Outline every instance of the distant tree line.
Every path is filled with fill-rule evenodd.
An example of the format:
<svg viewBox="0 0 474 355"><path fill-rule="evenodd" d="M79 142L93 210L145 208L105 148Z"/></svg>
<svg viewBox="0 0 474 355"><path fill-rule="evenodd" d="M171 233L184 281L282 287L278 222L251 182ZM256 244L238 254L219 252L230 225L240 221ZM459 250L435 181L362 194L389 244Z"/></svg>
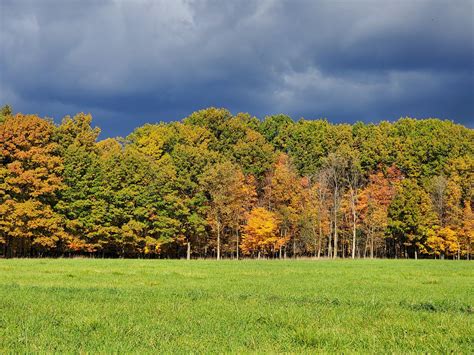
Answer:
<svg viewBox="0 0 474 355"><path fill-rule="evenodd" d="M419 257L469 259L473 255L474 233L473 199L474 165L474 131L447 120L402 118L393 123L383 121L378 124L331 124L326 119L294 121L286 115L271 115L261 121L246 113L232 114L226 109L210 108L193 113L179 122L148 124L138 128L126 138L98 140L100 129L91 127L92 115L80 113L72 117L66 116L59 125L37 115L13 114L11 107L5 105L0 113L0 252L4 257L73 256L162 258L279 258L302 257L357 258L415 258Z"/></svg>

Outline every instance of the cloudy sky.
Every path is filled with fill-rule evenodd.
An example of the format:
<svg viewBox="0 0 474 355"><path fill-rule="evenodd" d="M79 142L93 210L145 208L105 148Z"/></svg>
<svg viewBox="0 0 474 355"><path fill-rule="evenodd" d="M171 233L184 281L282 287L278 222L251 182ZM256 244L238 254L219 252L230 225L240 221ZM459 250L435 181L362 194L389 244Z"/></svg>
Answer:
<svg viewBox="0 0 474 355"><path fill-rule="evenodd" d="M175 0L156 1L118 0L65 1L61 0L0 0L0 104L11 103L16 111L41 114L60 120L62 116L80 111L91 112L103 132L102 137L128 134L133 128L148 122L179 120L195 110L210 106L226 107L234 113L245 111L262 118L267 114L286 113L296 119L325 117L334 122L394 120L401 116L448 118L474 128L474 1L452 0L321 1L317 0L217 0L213 1Z"/></svg>

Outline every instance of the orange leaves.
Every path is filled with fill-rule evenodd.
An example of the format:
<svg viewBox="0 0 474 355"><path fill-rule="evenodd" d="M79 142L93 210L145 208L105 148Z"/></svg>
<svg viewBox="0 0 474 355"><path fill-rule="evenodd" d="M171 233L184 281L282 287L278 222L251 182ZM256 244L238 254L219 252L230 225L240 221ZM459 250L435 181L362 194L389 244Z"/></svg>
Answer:
<svg viewBox="0 0 474 355"><path fill-rule="evenodd" d="M0 213L3 217L0 221L0 231L11 239L31 239L32 242L42 246L54 247L56 242L59 238L59 234L63 231L60 227L61 221L59 216L54 213L50 206L45 205L38 201L30 199L24 202L19 202L12 200L8 200L3 203L0 209Z"/></svg>
<svg viewBox="0 0 474 355"><path fill-rule="evenodd" d="M24 159L28 157L27 153L32 147L44 145L44 143L49 141L54 129L54 125L49 121L42 119L35 115L28 115L18 114L8 118L0 128L0 146L3 146L2 154L7 157L11 156Z"/></svg>
<svg viewBox="0 0 474 355"><path fill-rule="evenodd" d="M62 180L60 175L62 170L62 159L56 154L57 146L52 140L54 125L50 121L42 119L35 115L26 115L18 114L13 117L9 117L0 127L0 144L3 161L3 166L1 171L2 183L0 187L1 209L0 233L4 236L2 241L12 244L19 243L23 249L35 246L41 249L54 249L59 239L65 238L61 217L53 211L51 204L55 199L55 195L62 187Z"/></svg>
<svg viewBox="0 0 474 355"><path fill-rule="evenodd" d="M368 184L363 190L360 195L359 208L363 219L371 219L374 223L379 224L386 220L387 209L391 202L395 193L395 184L402 178L397 168L391 167L388 171L386 176L380 171L370 175Z"/></svg>
<svg viewBox="0 0 474 355"><path fill-rule="evenodd" d="M278 227L278 220L275 214L262 207L259 207L252 210L250 213L247 225L244 228L244 234L243 234L241 247L243 252L247 254L250 254L254 252L267 252L274 251L278 249L287 242L286 238L283 238L277 235Z"/></svg>
<svg viewBox="0 0 474 355"><path fill-rule="evenodd" d="M55 153L57 145L51 141L54 127L52 123L33 115L26 115L19 114L6 120L4 124L0 126L0 146L3 147L2 152L7 170L5 178L6 185L4 190L9 190L14 194L16 199L24 200L33 197L45 197L53 194L62 187L60 175L62 168L62 159Z"/></svg>

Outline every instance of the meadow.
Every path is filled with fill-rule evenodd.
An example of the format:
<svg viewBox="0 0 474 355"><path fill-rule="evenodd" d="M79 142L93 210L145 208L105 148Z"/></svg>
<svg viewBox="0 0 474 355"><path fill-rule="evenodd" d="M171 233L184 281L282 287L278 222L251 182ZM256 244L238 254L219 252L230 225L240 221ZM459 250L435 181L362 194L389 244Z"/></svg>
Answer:
<svg viewBox="0 0 474 355"><path fill-rule="evenodd" d="M286 260L245 260L241 261L88 259L0 259L0 352L208 352L385 352L474 353L474 264L467 261L417 260Z"/></svg>

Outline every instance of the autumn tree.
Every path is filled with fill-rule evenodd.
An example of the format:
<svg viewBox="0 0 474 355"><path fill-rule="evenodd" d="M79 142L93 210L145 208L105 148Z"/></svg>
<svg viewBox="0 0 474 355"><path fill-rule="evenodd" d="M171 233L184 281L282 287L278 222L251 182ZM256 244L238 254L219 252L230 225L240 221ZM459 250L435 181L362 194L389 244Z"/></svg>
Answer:
<svg viewBox="0 0 474 355"><path fill-rule="evenodd" d="M416 256L422 251L428 257L470 258L472 247L472 209L474 176L474 131L447 120L402 118L395 122L332 124L325 119L293 121L286 115L268 116L261 122L249 113L233 114L223 108L209 108L194 112L180 122L148 124L138 128L125 138L99 140L99 129L92 126L92 116L84 113L65 117L59 125L33 115L13 115L11 107L5 105L0 111L1 140L0 154L0 242L7 255L82 255L161 257L228 255L239 257L242 233L255 206L263 207L276 216L278 242L259 250L268 255L278 246L277 254L345 256Z"/></svg>
<svg viewBox="0 0 474 355"><path fill-rule="evenodd" d="M213 230L216 234L216 253L218 261L221 257L222 237L226 229L232 230L236 233L238 241L238 235L242 220L250 206L252 202L253 196L252 187L248 185L243 174L237 166L228 161L216 164L209 168L207 172L203 177L201 181L201 185L205 190L209 202L208 219ZM238 245L236 245L236 255L238 255Z"/></svg>
<svg viewBox="0 0 474 355"><path fill-rule="evenodd" d="M247 225L244 228L244 232L241 245L242 251L246 254L257 254L259 259L263 253L265 255L269 254L274 255L286 242L286 238L282 236L278 232L278 219L275 213L272 212L263 207L257 207L250 212Z"/></svg>
<svg viewBox="0 0 474 355"><path fill-rule="evenodd" d="M376 245L381 243L386 229L388 225L388 210L396 191L397 183L401 180L401 176L400 172L397 168L392 166L384 173L379 166L378 171L370 175L367 184L360 194L359 203L357 207L361 218L361 223L366 236L366 241L364 249L364 256L369 249L371 258L375 257Z"/></svg>
<svg viewBox="0 0 474 355"><path fill-rule="evenodd" d="M461 229L460 234L460 239L462 248L462 252L466 257L469 261L471 259L471 255L473 250L474 242L474 216L471 205L471 201L467 200L463 202L464 204Z"/></svg>
<svg viewBox="0 0 474 355"><path fill-rule="evenodd" d="M296 247L298 228L301 212L303 206L302 195L302 186L301 181L293 167L287 155L281 154L274 166L274 169L268 174L266 186L264 188L264 202L266 207L277 214L279 221L280 233L283 240L293 241L293 256L296 256ZM285 256L287 251L286 246L282 244L281 247L285 246Z"/></svg>
<svg viewBox="0 0 474 355"><path fill-rule="evenodd" d="M52 140L54 126L52 122L34 115L17 114L6 118L5 122L0 125L0 141L2 164L0 170L0 213L2 217L0 221L0 235L6 256L41 254L48 251L55 252L61 249L61 243L66 237L63 228L62 218L52 209L57 201L57 193L63 186L61 176L63 166L62 161L58 154L58 146Z"/></svg>
<svg viewBox="0 0 474 355"><path fill-rule="evenodd" d="M446 255L454 255L460 253L460 245L456 231L449 227L443 227L435 226L427 231L427 239L423 249L424 253L433 254L440 257L442 259L444 259Z"/></svg>

